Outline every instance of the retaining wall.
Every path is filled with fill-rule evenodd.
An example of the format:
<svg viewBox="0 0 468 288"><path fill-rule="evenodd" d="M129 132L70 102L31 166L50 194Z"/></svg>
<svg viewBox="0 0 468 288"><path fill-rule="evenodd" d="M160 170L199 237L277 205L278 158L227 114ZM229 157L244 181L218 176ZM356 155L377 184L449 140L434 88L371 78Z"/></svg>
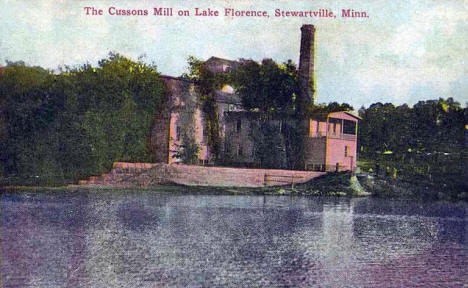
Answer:
<svg viewBox="0 0 468 288"><path fill-rule="evenodd" d="M266 169L252 169L224 167L209 167L178 164L174 165L170 165L170 172L168 175L169 181L179 184L189 185L210 186L248 187L278 186L283 185L291 185L291 183L302 183L324 174L323 172L301 171L286 170ZM159 170L152 168L155 172Z"/></svg>
<svg viewBox="0 0 468 288"><path fill-rule="evenodd" d="M293 183L302 183L325 174L324 172L269 169L255 169L224 167L211 167L180 164L170 164L130 163L116 162L111 172L100 177L79 182L82 184L87 184L123 186L148 186L169 183L174 183L183 185L198 186L239 187L256 187L290 185Z"/></svg>

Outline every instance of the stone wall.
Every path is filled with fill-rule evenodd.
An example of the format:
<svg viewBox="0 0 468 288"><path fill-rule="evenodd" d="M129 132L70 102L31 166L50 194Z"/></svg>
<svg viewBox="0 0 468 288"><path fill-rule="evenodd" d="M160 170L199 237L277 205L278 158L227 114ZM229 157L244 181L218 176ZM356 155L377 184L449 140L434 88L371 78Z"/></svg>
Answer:
<svg viewBox="0 0 468 288"><path fill-rule="evenodd" d="M153 124L152 128L151 139L151 148L150 152L153 158L154 157L153 161L159 163L168 163L169 152L170 114L166 113L159 113L161 114L155 115Z"/></svg>
<svg viewBox="0 0 468 288"><path fill-rule="evenodd" d="M305 141L304 154L305 152L305 164L307 169L316 169L320 165L325 165L326 161L326 148L327 142L325 136L320 138L306 138Z"/></svg>
<svg viewBox="0 0 468 288"><path fill-rule="evenodd" d="M172 164L172 165L160 163L155 164L145 163L128 163L116 162L111 172L98 177L92 177L88 180L84 180L80 181L80 185L114 186L127 187L151 187L152 185L169 184L167 183L195 186L239 187L254 187L275 186L290 185L293 183L303 183L326 173L322 172L268 169L250 169L244 168L212 167L178 164Z"/></svg>
<svg viewBox="0 0 468 288"><path fill-rule="evenodd" d="M168 163L180 161L176 156L177 152L183 143L181 135L199 145L200 151L198 158L206 161L209 157L209 153L203 132L203 119L199 104L200 95L198 94L194 83L185 79L178 78L162 75L161 78L164 82L166 86L168 94L168 100L163 110L155 116L151 134L151 154L154 155L151 160L158 163Z"/></svg>

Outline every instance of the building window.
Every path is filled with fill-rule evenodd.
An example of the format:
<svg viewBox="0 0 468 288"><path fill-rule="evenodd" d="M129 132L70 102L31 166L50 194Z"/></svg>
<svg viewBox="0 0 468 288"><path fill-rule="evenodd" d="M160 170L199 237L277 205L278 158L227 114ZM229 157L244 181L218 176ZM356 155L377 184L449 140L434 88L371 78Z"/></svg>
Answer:
<svg viewBox="0 0 468 288"><path fill-rule="evenodd" d="M342 124L341 123L341 119L333 118L329 118L328 131L330 134L335 135L337 134L337 131L339 127L338 125Z"/></svg>
<svg viewBox="0 0 468 288"><path fill-rule="evenodd" d="M243 149L241 145L238 146L237 156L242 157L243 155Z"/></svg>
<svg viewBox="0 0 468 288"><path fill-rule="evenodd" d="M241 131L241 119L237 119L236 131L239 132Z"/></svg>
<svg viewBox="0 0 468 288"><path fill-rule="evenodd" d="M344 134L356 135L356 122L348 120L344 120L343 131Z"/></svg>
<svg viewBox="0 0 468 288"><path fill-rule="evenodd" d="M347 157L348 157L349 151L347 150L349 150L348 146L343 147L345 148L344 151L344 156Z"/></svg>
<svg viewBox="0 0 468 288"><path fill-rule="evenodd" d="M178 142L181 138L181 128L180 126L176 126L176 139Z"/></svg>

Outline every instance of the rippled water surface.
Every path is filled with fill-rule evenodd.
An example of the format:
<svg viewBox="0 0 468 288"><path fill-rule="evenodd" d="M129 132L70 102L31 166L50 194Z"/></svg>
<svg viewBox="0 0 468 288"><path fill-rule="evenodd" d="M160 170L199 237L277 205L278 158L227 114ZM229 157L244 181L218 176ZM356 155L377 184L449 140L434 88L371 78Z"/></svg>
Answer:
<svg viewBox="0 0 468 288"><path fill-rule="evenodd" d="M430 203L372 199L321 198L262 196L179 195L147 192L95 192L91 193L1 194L1 259L1 287L459 287L468 286L468 207L464 204Z"/></svg>

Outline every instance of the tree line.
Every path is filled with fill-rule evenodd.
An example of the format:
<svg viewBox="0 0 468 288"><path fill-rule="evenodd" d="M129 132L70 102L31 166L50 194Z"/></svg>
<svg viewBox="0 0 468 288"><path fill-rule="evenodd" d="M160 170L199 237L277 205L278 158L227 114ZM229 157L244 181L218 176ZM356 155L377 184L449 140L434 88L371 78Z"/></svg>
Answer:
<svg viewBox="0 0 468 288"><path fill-rule="evenodd" d="M87 64L77 68L66 67L57 74L39 67L28 67L21 62L9 63L1 69L0 82L0 175L9 184L19 183L58 184L72 182L85 177L108 171L114 161L149 162L152 156L149 138L154 114L162 107L167 97L164 84L161 80L155 66L132 60L118 54L110 53L108 57L99 61L97 68Z"/></svg>
<svg viewBox="0 0 468 288"><path fill-rule="evenodd" d="M366 108L360 108L359 115L363 118L359 125L358 140L360 148L359 157L365 170L392 178L404 180L413 184L430 188L428 191L439 191L440 195L427 195L434 198L468 199L468 107L462 105L451 98L421 101L410 107L405 104L397 106L390 103L375 103Z"/></svg>
<svg viewBox="0 0 468 288"><path fill-rule="evenodd" d="M359 114L363 119L360 128L359 139L361 143L361 150L364 155L380 152L391 151L397 153L448 153L458 151L464 147L465 135L465 125L468 124L468 111L467 107L463 108L461 104L455 101L451 98L445 99L441 98L437 100L420 101L410 108L407 104L396 106L390 103L383 104L377 103L370 105L367 109L363 108L359 109Z"/></svg>

